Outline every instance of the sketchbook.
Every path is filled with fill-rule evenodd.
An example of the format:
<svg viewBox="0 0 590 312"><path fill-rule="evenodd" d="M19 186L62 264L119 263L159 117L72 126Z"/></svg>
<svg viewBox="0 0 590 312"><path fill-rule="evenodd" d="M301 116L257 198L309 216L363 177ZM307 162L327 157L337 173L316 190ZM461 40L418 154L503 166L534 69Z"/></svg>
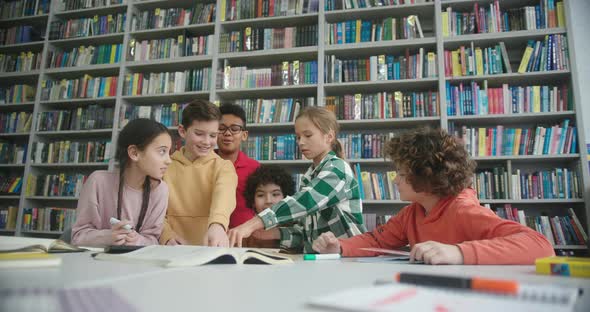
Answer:
<svg viewBox="0 0 590 312"><path fill-rule="evenodd" d="M132 252L121 254L112 254L100 253L94 257L98 260L106 260L126 262L141 262L150 263L166 267L178 267L195 266L209 264L284 264L293 262L289 257L283 256L276 252L257 249L223 248L215 247L189 246L184 245L172 246L166 246L154 245L142 248Z"/></svg>

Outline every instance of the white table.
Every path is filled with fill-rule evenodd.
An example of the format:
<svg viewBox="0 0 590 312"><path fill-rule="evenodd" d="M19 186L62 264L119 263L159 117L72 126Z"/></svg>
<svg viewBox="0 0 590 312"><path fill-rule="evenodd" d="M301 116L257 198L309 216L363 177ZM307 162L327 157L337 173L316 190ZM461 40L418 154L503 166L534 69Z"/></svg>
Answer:
<svg viewBox="0 0 590 312"><path fill-rule="evenodd" d="M63 262L61 268L42 269L0 270L0 288L35 287L48 287L52 288L110 286L140 311L318 311L305 306L305 302L311 297L349 288L372 285L376 279L391 277L398 271L498 278L506 278L531 283L545 283L581 287L586 292L576 303L576 311L590 311L590 279L555 277L535 275L533 266L438 266L378 263L360 263L351 259L316 261L298 261L289 265L208 265L197 267L166 269L146 264L133 264L93 260L89 253L63 254Z"/></svg>

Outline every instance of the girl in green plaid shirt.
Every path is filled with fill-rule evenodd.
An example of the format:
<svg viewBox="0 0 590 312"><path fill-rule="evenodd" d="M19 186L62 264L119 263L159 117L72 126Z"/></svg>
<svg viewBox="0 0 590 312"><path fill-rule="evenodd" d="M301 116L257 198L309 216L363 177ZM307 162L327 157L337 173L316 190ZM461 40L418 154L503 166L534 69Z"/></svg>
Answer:
<svg viewBox="0 0 590 312"><path fill-rule="evenodd" d="M300 191L292 196L288 196L279 202L261 212L255 217L243 224L229 231L230 246L242 247L242 239L249 237L254 231L272 229L280 225L296 221L294 226L268 232L274 235L268 239L279 239L281 248L295 249L307 253L313 253L311 246L312 242L322 233L330 231L340 238L351 237L365 232L362 217L362 207L358 183L349 165L343 160L342 148L337 139L339 127L335 115L330 111L321 107L308 107L297 116L295 122L295 129L297 141L300 151L308 159L312 159L313 163L302 178Z"/></svg>

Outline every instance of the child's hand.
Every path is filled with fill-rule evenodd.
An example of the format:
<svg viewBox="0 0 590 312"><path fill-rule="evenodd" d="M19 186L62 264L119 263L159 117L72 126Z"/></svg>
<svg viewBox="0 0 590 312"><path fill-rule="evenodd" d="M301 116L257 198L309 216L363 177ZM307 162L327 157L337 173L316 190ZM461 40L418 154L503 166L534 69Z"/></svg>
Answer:
<svg viewBox="0 0 590 312"><path fill-rule="evenodd" d="M413 246L410 253L410 262L417 261L422 261L427 264L463 264L463 256L461 251L458 246L454 245L445 244L433 241L428 241L426 242L420 243Z"/></svg>
<svg viewBox="0 0 590 312"><path fill-rule="evenodd" d="M216 223L210 225L208 230L204 239L204 246L221 247L229 247L229 240L225 230L223 226Z"/></svg>
<svg viewBox="0 0 590 312"><path fill-rule="evenodd" d="M111 225L111 244L114 245L121 245L125 244L127 235L129 234L130 230L124 229L123 227L128 224L131 225L131 221L123 220L113 225Z"/></svg>
<svg viewBox="0 0 590 312"><path fill-rule="evenodd" d="M176 238L172 238L166 242L166 245L172 245L170 246L181 245L186 245L189 243L180 237L178 235Z"/></svg>
<svg viewBox="0 0 590 312"><path fill-rule="evenodd" d="M242 247L242 240L250 236L254 231L259 230L265 228L261 218L255 215L255 217L244 223L228 231L229 242L229 246L232 247L236 246L238 247Z"/></svg>
<svg viewBox="0 0 590 312"><path fill-rule="evenodd" d="M124 245L137 245L140 236L136 231L132 230L130 233L129 232L125 238L125 242Z"/></svg>
<svg viewBox="0 0 590 312"><path fill-rule="evenodd" d="M280 238L280 231L277 227L269 230L257 230L252 233L252 237L259 240L279 240Z"/></svg>
<svg viewBox="0 0 590 312"><path fill-rule="evenodd" d="M325 232L320 235L317 239L313 241L312 245L312 249L316 251L321 254L325 254L330 253L339 254L341 253L340 244L338 240L332 232Z"/></svg>

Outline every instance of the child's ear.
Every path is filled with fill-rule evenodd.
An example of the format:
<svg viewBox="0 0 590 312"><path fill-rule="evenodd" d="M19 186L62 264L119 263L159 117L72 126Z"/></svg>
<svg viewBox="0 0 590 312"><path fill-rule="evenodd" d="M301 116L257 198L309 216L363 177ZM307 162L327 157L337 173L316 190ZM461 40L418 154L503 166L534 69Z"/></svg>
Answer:
<svg viewBox="0 0 590 312"><path fill-rule="evenodd" d="M326 134L329 141L330 142L334 143L336 139L336 138L334 130L331 130Z"/></svg>
<svg viewBox="0 0 590 312"><path fill-rule="evenodd" d="M249 131L245 130L243 131L242 132L242 139L240 140L244 141L247 141L248 137L248 132Z"/></svg>
<svg viewBox="0 0 590 312"><path fill-rule="evenodd" d="M137 161L139 158L139 151L136 145L129 145L127 149L128 157L133 161Z"/></svg>
<svg viewBox="0 0 590 312"><path fill-rule="evenodd" d="M186 130L182 124L179 124L178 127L178 132L181 137L182 138L184 139L186 135Z"/></svg>

